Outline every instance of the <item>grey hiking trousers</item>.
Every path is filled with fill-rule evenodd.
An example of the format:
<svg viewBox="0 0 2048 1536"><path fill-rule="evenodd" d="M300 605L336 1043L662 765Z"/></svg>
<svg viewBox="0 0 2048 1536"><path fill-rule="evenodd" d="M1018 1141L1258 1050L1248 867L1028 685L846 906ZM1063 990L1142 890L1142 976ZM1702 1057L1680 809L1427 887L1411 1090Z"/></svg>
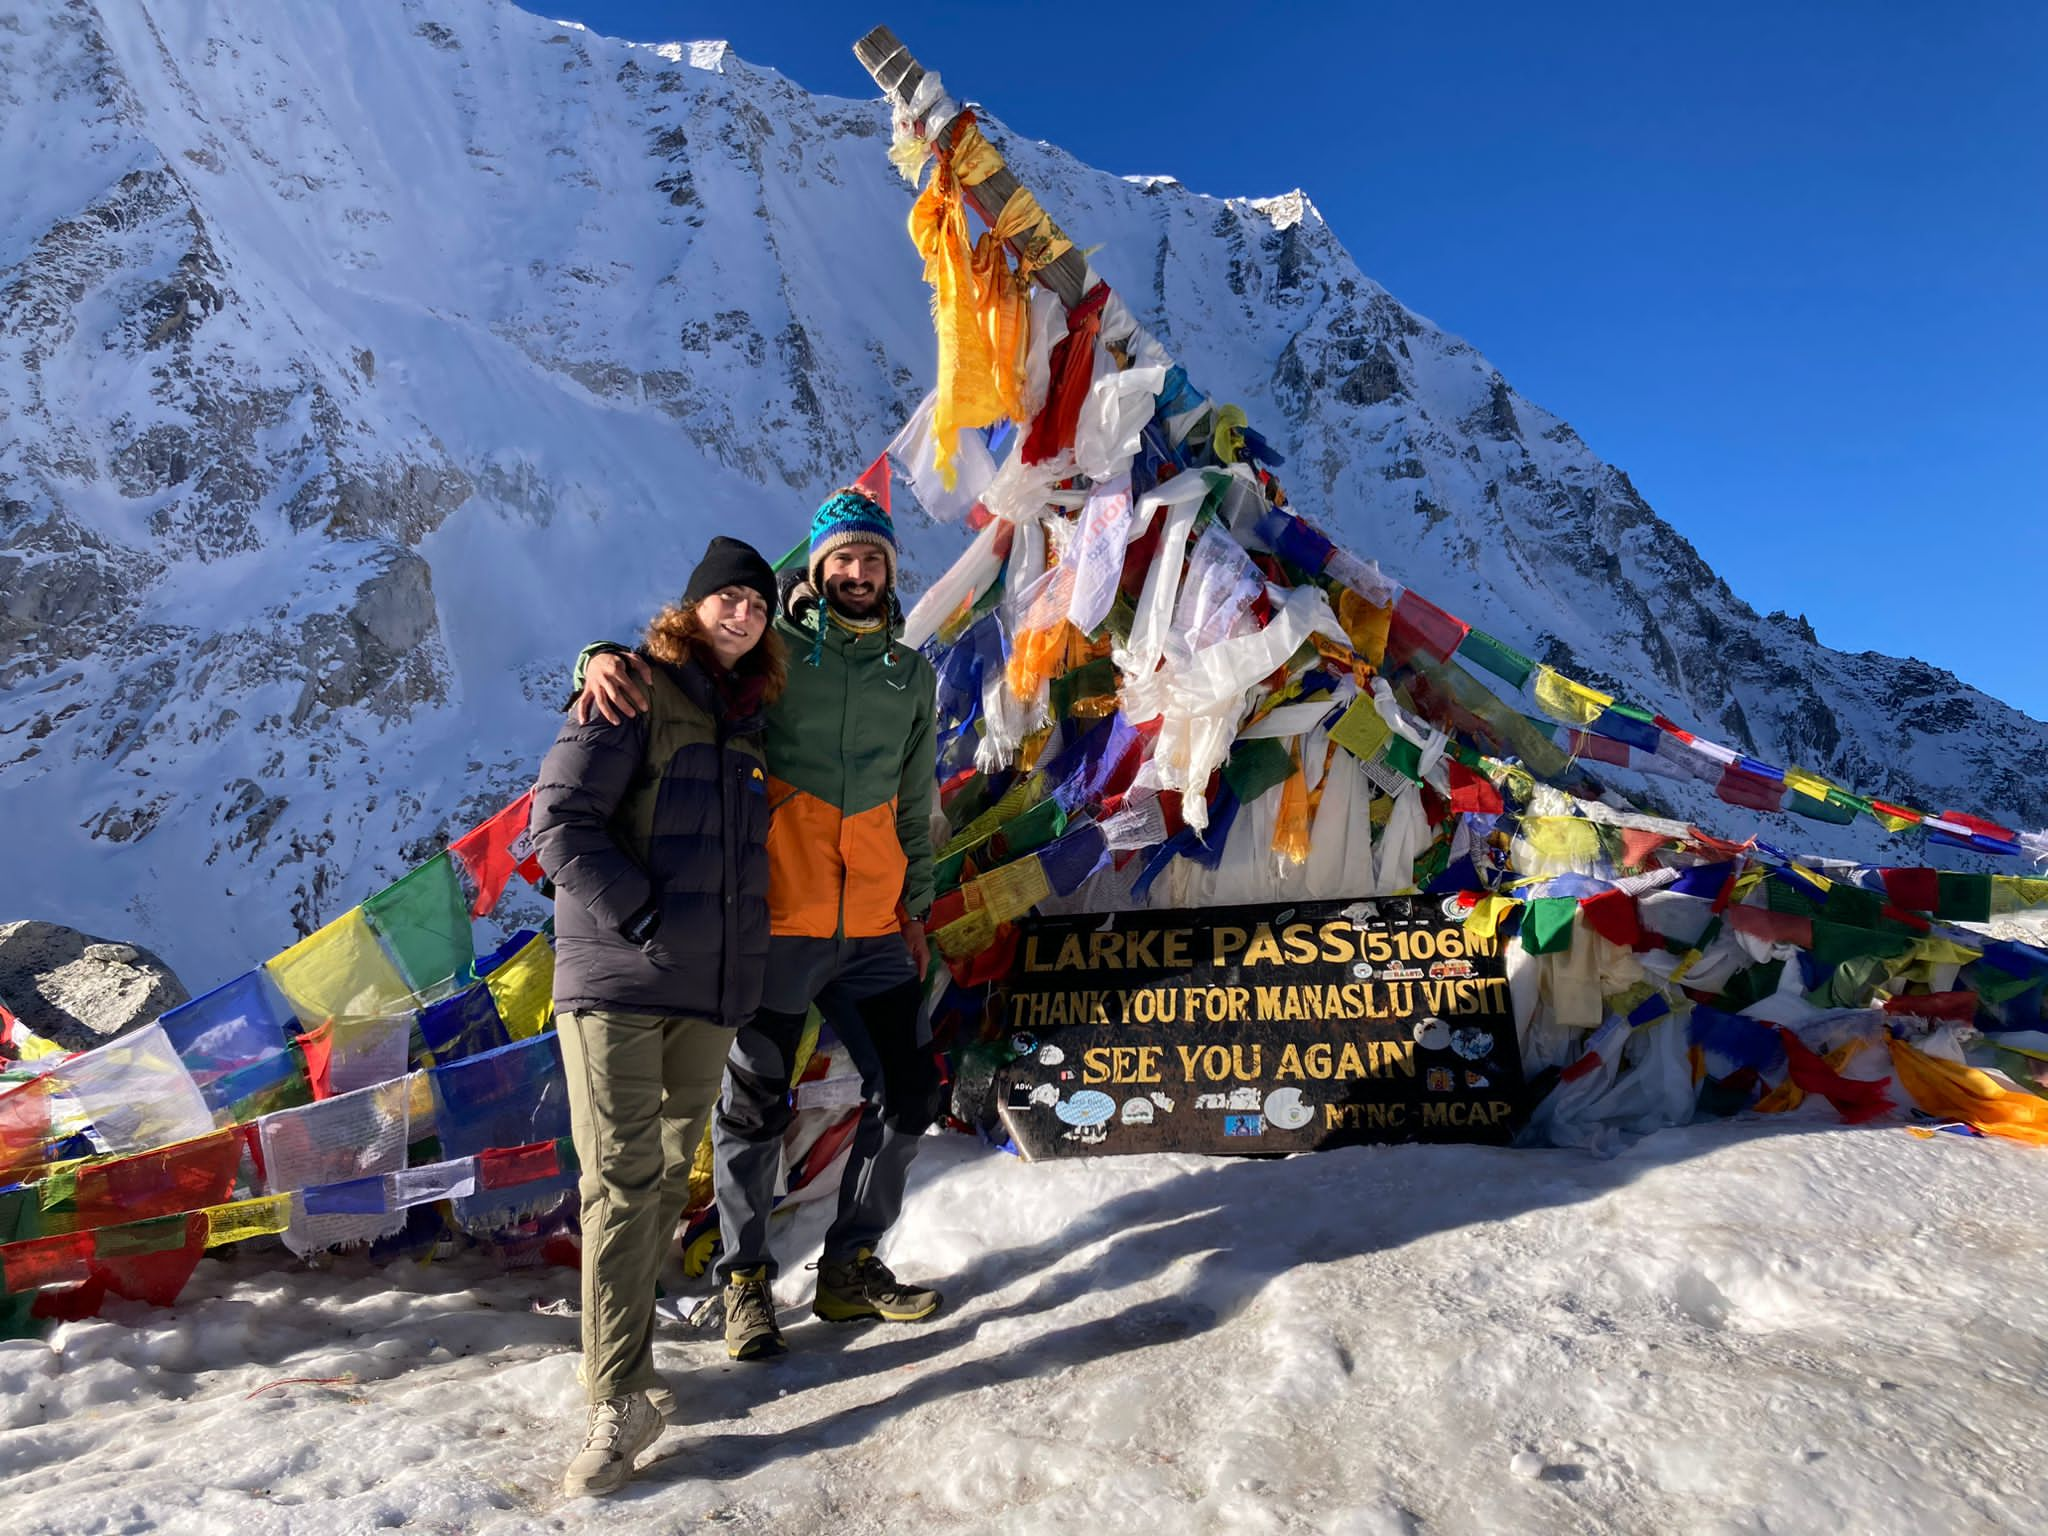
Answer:
<svg viewBox="0 0 2048 1536"><path fill-rule="evenodd" d="M791 1071L808 1010L814 1003L861 1076L862 1108L822 1255L827 1261L849 1258L862 1248L874 1249L900 1215L909 1169L922 1134L937 1119L941 1085L921 1007L923 987L901 935L855 939L772 936L762 1008L735 1036L713 1125L715 1187L724 1252L715 1271L721 1284L738 1271L778 1271L766 1237L781 1164L783 1136L791 1120Z"/></svg>

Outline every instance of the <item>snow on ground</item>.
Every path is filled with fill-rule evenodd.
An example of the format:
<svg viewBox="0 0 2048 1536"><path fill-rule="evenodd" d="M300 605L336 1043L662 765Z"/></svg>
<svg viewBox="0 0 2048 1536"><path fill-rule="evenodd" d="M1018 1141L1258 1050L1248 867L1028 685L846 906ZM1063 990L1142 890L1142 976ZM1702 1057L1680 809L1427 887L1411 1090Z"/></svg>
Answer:
<svg viewBox="0 0 2048 1536"><path fill-rule="evenodd" d="M609 1503L561 1501L555 1484L581 1423L571 1319L533 1310L570 1293L566 1271L500 1273L474 1262L295 1272L208 1261L177 1311L134 1310L0 1348L0 1525L10 1533L563 1532L645 1530L1402 1532L1986 1532L2048 1529L2048 1345L2037 1310L2048 1243L2048 1156L1997 1143L1806 1123L1699 1126L1657 1135L1619 1158L1461 1147L1361 1148L1285 1160L1116 1159L1030 1166L953 1136L929 1142L893 1252L904 1272L945 1281L954 1303L923 1328L837 1330L807 1317L818 1214L781 1236L792 1261L778 1287L793 1353L773 1364L731 1365L713 1341L665 1333L658 1353L685 1406L626 1492ZM282 1378L349 1374L354 1383L255 1390Z"/></svg>

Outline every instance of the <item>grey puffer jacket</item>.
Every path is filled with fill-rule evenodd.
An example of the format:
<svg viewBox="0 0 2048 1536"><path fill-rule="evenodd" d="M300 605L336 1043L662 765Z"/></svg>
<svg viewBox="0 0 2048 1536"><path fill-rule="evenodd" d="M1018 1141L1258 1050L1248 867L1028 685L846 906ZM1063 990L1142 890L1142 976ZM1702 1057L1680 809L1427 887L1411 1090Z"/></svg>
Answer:
<svg viewBox="0 0 2048 1536"><path fill-rule="evenodd" d="M757 682L728 698L694 660L676 667L656 661L647 711L621 724L565 722L541 767L529 823L539 861L557 889L554 997L557 1010L602 1008L701 1017L732 1027L746 1022L759 1004L768 946L768 794L760 741L762 718ZM652 914L659 914L652 936L637 944L624 931Z"/></svg>

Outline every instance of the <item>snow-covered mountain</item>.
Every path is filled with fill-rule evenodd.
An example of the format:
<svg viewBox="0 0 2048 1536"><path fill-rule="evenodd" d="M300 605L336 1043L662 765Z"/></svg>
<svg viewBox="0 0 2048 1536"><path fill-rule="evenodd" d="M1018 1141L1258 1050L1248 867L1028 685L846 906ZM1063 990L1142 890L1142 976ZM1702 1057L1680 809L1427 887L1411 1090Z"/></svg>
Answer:
<svg viewBox="0 0 2048 1536"><path fill-rule="evenodd" d="M202 987L338 913L518 790L550 735L570 656L587 636L628 633L679 584L710 532L738 529L774 553L796 539L818 494L868 462L929 384L933 341L880 103L818 97L714 44L627 45L486 0L249 7L209 0L31 0L0 15L0 359L0 863L15 908L154 946ZM1225 201L1099 171L995 129L1013 166L1205 389L1238 402L1291 459L1284 475L1298 509L1452 610L1578 677L1654 703L1720 741L1906 802L2048 823L2048 728L1923 663L1826 649L1799 618L1756 616L1563 420L1517 394L1478 352L1415 315L1360 272L1305 196ZM913 582L944 568L963 535L907 517ZM1779 829L1822 850L1885 857L1874 827ZM1719 806L1717 825L1753 828L1749 814Z"/></svg>

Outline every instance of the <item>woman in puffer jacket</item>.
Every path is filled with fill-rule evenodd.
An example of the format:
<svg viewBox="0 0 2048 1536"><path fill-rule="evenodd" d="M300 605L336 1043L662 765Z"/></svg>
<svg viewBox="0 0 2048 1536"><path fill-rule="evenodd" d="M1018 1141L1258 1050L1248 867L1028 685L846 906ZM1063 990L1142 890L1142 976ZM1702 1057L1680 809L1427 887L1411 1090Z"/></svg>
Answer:
<svg viewBox="0 0 2048 1536"><path fill-rule="evenodd" d="M556 887L555 1001L581 1176L583 1373L591 1404L587 1438L564 1478L568 1496L610 1493L630 1478L635 1458L658 1438L663 1419L648 1396L669 1397L653 1367L651 1342L657 1278L685 1204L691 1162L719 1087L734 1033L759 1004L768 945L768 796L760 742L763 711L786 679L783 646L768 624L776 594L773 568L751 545L714 538L679 602L656 616L639 651L650 665L650 708L622 723L566 721L542 766L529 824L540 863Z"/></svg>

